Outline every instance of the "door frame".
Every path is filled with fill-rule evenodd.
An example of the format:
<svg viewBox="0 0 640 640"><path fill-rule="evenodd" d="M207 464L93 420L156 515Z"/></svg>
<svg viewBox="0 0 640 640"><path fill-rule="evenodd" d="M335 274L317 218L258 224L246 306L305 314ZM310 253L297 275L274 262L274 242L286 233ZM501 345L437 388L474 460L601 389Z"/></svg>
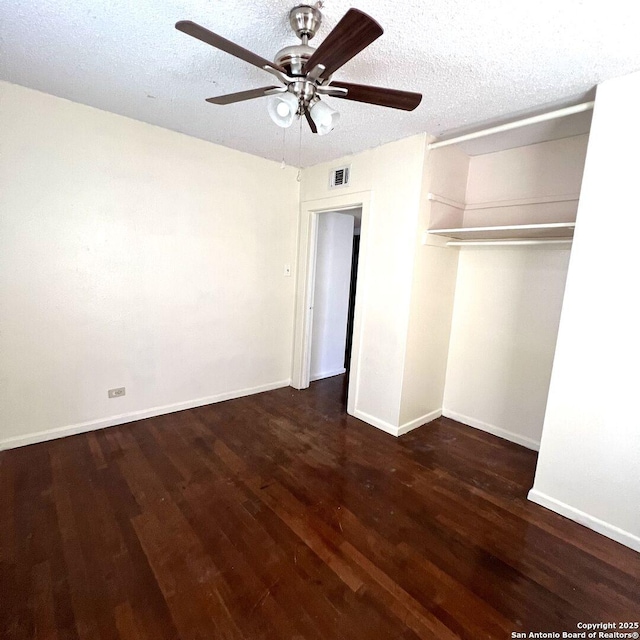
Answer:
<svg viewBox="0 0 640 640"><path fill-rule="evenodd" d="M362 209L359 260L358 265L351 358L351 370L349 382L347 412L352 415L356 408L360 377L361 355L361 338L365 296L367 288L366 273L369 219L371 211L371 191L364 191L302 202L300 211L298 264L297 273L293 355L291 385L298 389L308 388L310 384L310 376L313 308L319 215L326 212L344 212L357 208Z"/></svg>

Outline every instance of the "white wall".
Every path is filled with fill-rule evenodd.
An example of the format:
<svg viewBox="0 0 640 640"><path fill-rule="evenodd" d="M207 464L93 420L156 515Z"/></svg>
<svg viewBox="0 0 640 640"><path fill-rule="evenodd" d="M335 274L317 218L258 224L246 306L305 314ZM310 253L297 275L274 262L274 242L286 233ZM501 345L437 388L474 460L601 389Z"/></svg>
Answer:
<svg viewBox="0 0 640 640"><path fill-rule="evenodd" d="M293 169L192 138L10 84L0 82L0 446L13 446L82 429L89 429L288 383L290 372L295 278L283 278L283 264L295 262L298 186ZM124 398L107 399L108 388L126 386Z"/></svg>
<svg viewBox="0 0 640 640"><path fill-rule="evenodd" d="M304 170L302 174L298 298L293 379L299 381L304 328L304 305L307 276L305 268L309 253L309 236L313 211L335 209L335 205L357 204L364 201L363 209L352 366L349 395L349 411L357 417L379 428L397 434L399 420L418 216L426 136L420 135L387 144L369 151ZM348 188L331 190L327 187L330 168L351 163L351 183Z"/></svg>
<svg viewBox="0 0 640 640"><path fill-rule="evenodd" d="M575 136L471 157L466 197L470 203L517 199L533 197L574 194L579 194L589 136L589 134Z"/></svg>
<svg viewBox="0 0 640 640"><path fill-rule="evenodd" d="M444 400L444 414L463 423L485 430L533 449L538 449L542 429L570 251L532 247L504 248L460 249L458 273Z"/></svg>
<svg viewBox="0 0 640 640"><path fill-rule="evenodd" d="M315 288L314 295L311 358L311 380L317 380L345 372L345 350L346 344L354 228L354 217L345 213L327 212L319 215L316 256Z"/></svg>
<svg viewBox="0 0 640 640"><path fill-rule="evenodd" d="M465 209L464 226L557 222L571 222L575 221L589 134L577 136L530 145L484 155L472 156L470 160L466 197L466 201L469 205L500 202L514 204L508 207L500 206L476 210ZM526 200L535 200L559 198L573 196L575 200L534 204L526 204Z"/></svg>
<svg viewBox="0 0 640 640"><path fill-rule="evenodd" d="M638 177L637 149L640 145L637 108L640 97L640 73L605 82L598 87L577 224L568 277L534 487L529 498L640 551L640 421L638 417L638 363L640 359L640 318L637 292L640 269L640 253L637 248L640 225L636 202Z"/></svg>
<svg viewBox="0 0 640 640"><path fill-rule="evenodd" d="M438 245L423 245L422 240L425 230L437 224L441 214L452 209L428 200L429 192L446 195L451 198L464 202L469 162L468 157L456 147L451 146L426 152L423 170L420 211L414 236L414 260L404 365L400 421L400 431L404 432L421 425L441 415L450 336L458 257L458 252Z"/></svg>

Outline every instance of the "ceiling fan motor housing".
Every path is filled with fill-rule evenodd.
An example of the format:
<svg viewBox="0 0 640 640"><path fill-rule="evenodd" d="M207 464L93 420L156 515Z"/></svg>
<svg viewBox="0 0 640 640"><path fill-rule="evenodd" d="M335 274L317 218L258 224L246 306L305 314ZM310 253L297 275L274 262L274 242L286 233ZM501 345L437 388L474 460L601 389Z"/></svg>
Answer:
<svg viewBox="0 0 640 640"><path fill-rule="evenodd" d="M311 56L315 50L314 48L304 44L299 44L286 47L280 50L275 57L274 62L285 69L289 76L305 76L303 69L305 63Z"/></svg>
<svg viewBox="0 0 640 640"><path fill-rule="evenodd" d="M284 68L289 76L305 76L303 69L305 62L314 54L315 48L308 46L308 41L314 37L322 22L322 15L319 7L303 4L293 8L289 14L290 25L302 43L286 47L280 50L276 55L274 62Z"/></svg>
<svg viewBox="0 0 640 640"><path fill-rule="evenodd" d="M305 40L309 40L313 38L322 23L322 15L319 7L302 4L295 7L290 11L289 20L292 28L300 39L306 44Z"/></svg>

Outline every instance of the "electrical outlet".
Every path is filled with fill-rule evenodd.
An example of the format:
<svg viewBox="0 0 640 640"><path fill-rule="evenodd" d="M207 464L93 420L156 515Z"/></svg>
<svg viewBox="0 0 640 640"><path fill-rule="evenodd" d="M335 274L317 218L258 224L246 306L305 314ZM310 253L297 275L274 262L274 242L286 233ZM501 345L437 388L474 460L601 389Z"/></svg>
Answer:
<svg viewBox="0 0 640 640"><path fill-rule="evenodd" d="M291 268L290 264L285 264L284 267L284 276L286 277L290 277L291 275Z"/></svg>
<svg viewBox="0 0 640 640"><path fill-rule="evenodd" d="M108 398L113 398L120 397L125 395L125 387L120 387L122 388L116 388L108 390Z"/></svg>

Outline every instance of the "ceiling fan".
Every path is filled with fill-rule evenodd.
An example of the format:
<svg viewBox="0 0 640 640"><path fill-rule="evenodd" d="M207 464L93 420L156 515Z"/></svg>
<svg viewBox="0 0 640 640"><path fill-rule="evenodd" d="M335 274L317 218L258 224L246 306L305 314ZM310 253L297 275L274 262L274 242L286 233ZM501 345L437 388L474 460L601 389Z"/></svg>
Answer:
<svg viewBox="0 0 640 640"><path fill-rule="evenodd" d="M302 43L286 47L279 51L272 62L191 21L180 21L175 25L177 29L216 48L256 66L271 74L278 80L279 84L206 99L210 103L222 106L269 95L268 112L273 121L281 127L290 127L296 116L305 117L313 133L324 135L332 130L339 118L339 113L320 100L322 95L410 111L414 110L421 102L422 94L379 87L334 81L331 76L347 62L383 34L383 30L377 22L365 13L353 8L348 11L316 50L307 43L314 37L322 22L321 2L313 6L304 4L294 7L289 14L290 24Z"/></svg>

